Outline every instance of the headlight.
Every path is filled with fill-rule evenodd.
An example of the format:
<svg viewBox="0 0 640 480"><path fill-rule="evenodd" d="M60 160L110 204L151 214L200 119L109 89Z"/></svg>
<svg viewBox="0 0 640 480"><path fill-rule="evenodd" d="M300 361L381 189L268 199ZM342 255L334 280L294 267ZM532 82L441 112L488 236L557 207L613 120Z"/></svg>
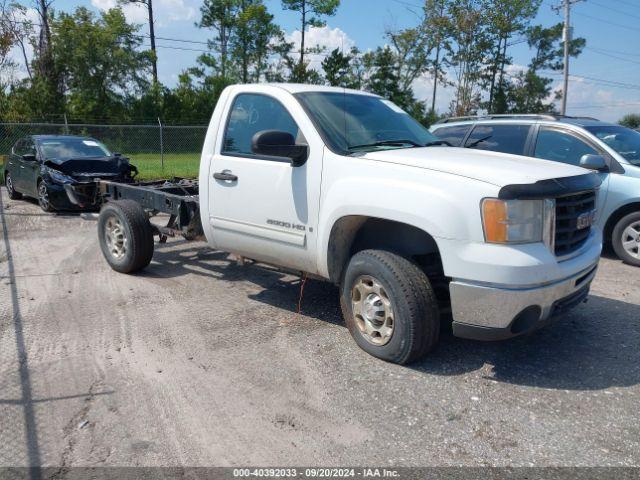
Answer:
<svg viewBox="0 0 640 480"><path fill-rule="evenodd" d="M62 184L67 183L73 182L72 178L60 172L53 170L49 170L47 173L51 180L55 181L54 182Z"/></svg>
<svg viewBox="0 0 640 480"><path fill-rule="evenodd" d="M502 200L491 198L482 200L482 217L485 241L489 243L512 244L532 243L543 242L552 249L555 235L555 201L546 199L536 200Z"/></svg>

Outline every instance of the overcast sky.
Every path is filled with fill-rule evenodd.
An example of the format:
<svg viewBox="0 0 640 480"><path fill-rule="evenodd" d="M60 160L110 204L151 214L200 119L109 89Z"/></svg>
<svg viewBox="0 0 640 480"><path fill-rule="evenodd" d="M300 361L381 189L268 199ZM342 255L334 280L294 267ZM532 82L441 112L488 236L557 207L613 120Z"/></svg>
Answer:
<svg viewBox="0 0 640 480"><path fill-rule="evenodd" d="M571 74L578 76L571 79L568 100L568 113L574 115L586 115L612 121L617 120L625 113L640 112L640 50L636 49L640 41L640 0L588 0L572 6L573 34L587 38L587 48L581 56L571 64ZM415 26L418 20L420 0L342 0L342 4L336 16L327 19L327 26L321 29L311 29L307 45L324 45L329 50L338 47L348 48L355 44L362 50L372 49L385 43L384 33L388 28L396 29ZM157 36L205 42L211 32L196 28L201 0L154 0ZM201 49L205 46L158 39L159 75L162 82L170 86L174 85L180 72L194 63L199 51L176 50L169 47ZM284 28L291 40L299 40L298 18L293 12L283 11L280 0L265 0L266 5L275 16L275 21ZM54 9L69 11L80 5L97 10L113 7L117 0L86 0L80 1L54 0ZM563 19L551 9L561 0L544 0L536 22L548 27ZM509 52L514 58L515 68L526 65L532 56L528 48L524 43L513 46ZM140 5L130 5L124 8L129 21L144 24L146 20L146 11ZM427 77L416 82L414 88L418 98L425 99L429 97L433 86ZM445 91L440 96L437 107L440 111L447 111L452 92ZM560 86L562 78L558 75L554 86ZM141 32L148 33L146 23Z"/></svg>

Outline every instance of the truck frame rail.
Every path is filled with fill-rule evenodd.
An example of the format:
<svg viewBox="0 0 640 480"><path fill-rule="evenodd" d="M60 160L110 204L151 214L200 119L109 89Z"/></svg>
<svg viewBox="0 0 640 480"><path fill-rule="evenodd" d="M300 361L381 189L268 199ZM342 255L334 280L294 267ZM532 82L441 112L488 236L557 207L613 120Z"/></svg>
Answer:
<svg viewBox="0 0 640 480"><path fill-rule="evenodd" d="M169 236L181 235L189 240L193 240L203 235L200 219L199 200L199 186L197 180L176 177L168 180L145 181L126 183L112 181L98 180L90 184L76 185L65 185L66 192L71 202L77 205L90 205L99 206L110 201L131 200L137 203L152 217L160 213L169 214L169 220L166 226L162 227L154 224L154 233L160 236L160 242L164 243Z"/></svg>

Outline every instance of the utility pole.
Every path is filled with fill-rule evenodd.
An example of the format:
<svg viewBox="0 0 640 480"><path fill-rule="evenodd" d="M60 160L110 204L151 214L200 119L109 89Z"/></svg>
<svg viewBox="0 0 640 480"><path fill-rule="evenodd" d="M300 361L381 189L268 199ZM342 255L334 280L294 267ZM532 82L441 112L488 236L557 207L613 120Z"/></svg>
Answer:
<svg viewBox="0 0 640 480"><path fill-rule="evenodd" d="M158 83L157 56L156 46L155 42L154 19L152 0L118 0L118 4L125 4L129 3L134 4L136 3L144 5L148 12L149 35L151 47L151 50L153 54L152 65L152 72L154 85Z"/></svg>
<svg viewBox="0 0 640 480"><path fill-rule="evenodd" d="M558 13L560 9L563 9L564 15L564 23L563 36L564 50L563 73L563 91L561 109L561 114L566 116L566 110L568 93L569 73L569 63L570 43L572 39L572 29L570 21L570 13L572 4L582 1L580 0L563 0L563 4L562 7L553 7Z"/></svg>
<svg viewBox="0 0 640 480"><path fill-rule="evenodd" d="M148 9L148 17L150 37L151 49L154 57L152 64L153 79L155 84L159 83L158 82L157 59L156 47L155 43L154 20L152 0L147 0L146 4Z"/></svg>

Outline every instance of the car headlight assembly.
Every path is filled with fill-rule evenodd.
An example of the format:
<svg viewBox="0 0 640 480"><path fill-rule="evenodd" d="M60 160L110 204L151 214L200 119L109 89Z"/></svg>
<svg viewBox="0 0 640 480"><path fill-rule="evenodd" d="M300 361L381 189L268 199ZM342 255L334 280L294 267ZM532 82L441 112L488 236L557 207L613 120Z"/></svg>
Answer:
<svg viewBox="0 0 640 480"><path fill-rule="evenodd" d="M550 199L528 200L503 200L492 198L487 198L482 201L481 209L484 234L486 243L510 244L545 243L552 251L555 235L555 201Z"/></svg>
<svg viewBox="0 0 640 480"><path fill-rule="evenodd" d="M52 170L47 171L49 177L53 182L61 184L70 183L74 181L73 178L70 177L60 172Z"/></svg>

